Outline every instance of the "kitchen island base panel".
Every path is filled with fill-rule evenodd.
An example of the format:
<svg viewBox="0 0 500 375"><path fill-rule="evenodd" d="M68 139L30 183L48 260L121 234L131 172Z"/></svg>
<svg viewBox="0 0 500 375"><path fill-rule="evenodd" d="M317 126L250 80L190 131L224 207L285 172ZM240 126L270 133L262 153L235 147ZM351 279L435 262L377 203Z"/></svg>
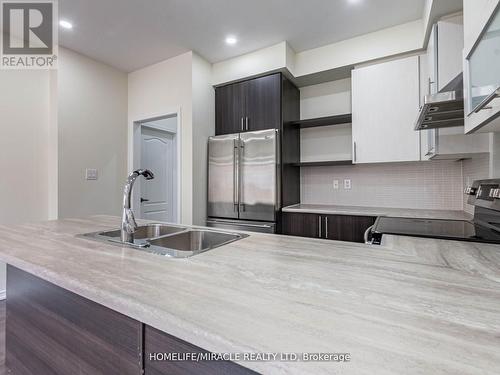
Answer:
<svg viewBox="0 0 500 375"><path fill-rule="evenodd" d="M194 374L257 374L251 370L232 362L151 361L148 353L159 353L208 352L189 343L160 331L12 266L7 265L7 284L8 296L6 304L6 365L13 375L40 375L67 374L90 375L125 375Z"/></svg>

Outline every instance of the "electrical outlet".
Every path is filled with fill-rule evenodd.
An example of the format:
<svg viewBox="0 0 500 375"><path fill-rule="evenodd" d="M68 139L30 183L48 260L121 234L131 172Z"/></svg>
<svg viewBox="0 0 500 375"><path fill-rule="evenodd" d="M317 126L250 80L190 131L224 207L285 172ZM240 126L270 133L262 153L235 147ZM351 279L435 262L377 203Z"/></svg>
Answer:
<svg viewBox="0 0 500 375"><path fill-rule="evenodd" d="M333 188L334 190L338 190L339 188L339 180L335 179L334 181L333 179Z"/></svg>
<svg viewBox="0 0 500 375"><path fill-rule="evenodd" d="M344 179L344 189L346 190L350 190L352 186L351 183L351 179Z"/></svg>
<svg viewBox="0 0 500 375"><path fill-rule="evenodd" d="M86 169L85 178L87 180L97 180L98 176L98 173L97 169L92 169L88 168Z"/></svg>

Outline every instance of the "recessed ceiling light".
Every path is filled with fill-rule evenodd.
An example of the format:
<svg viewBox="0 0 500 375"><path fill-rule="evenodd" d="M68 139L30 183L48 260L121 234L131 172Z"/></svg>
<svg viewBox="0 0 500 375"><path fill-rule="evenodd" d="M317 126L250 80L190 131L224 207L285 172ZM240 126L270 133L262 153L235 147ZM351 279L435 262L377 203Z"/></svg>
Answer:
<svg viewBox="0 0 500 375"><path fill-rule="evenodd" d="M236 37L232 36L227 36L225 40L226 44L231 45L233 45L237 43L237 41Z"/></svg>
<svg viewBox="0 0 500 375"><path fill-rule="evenodd" d="M357 4L361 2L363 0L349 0L347 1L351 4Z"/></svg>
<svg viewBox="0 0 500 375"><path fill-rule="evenodd" d="M63 28L68 29L72 29L73 27L72 23L71 23L68 21L64 20L60 20L59 25Z"/></svg>

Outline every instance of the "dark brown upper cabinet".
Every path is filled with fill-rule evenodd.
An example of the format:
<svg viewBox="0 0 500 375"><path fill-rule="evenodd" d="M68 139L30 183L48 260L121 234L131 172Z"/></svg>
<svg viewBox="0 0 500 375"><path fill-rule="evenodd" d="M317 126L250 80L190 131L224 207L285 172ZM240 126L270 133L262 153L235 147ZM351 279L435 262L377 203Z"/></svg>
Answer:
<svg viewBox="0 0 500 375"><path fill-rule="evenodd" d="M280 72L267 76L261 77L216 88L215 92L216 110L216 135L227 134L276 128L280 128L282 111L281 102L282 81Z"/></svg>

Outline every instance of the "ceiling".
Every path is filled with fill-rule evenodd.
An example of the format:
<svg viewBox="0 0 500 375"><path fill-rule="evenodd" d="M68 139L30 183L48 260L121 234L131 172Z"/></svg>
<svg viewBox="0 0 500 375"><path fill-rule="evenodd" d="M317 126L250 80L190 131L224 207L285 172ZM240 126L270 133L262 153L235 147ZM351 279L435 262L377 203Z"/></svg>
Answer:
<svg viewBox="0 0 500 375"><path fill-rule="evenodd" d="M298 52L421 18L425 0L130 0L59 0L59 18L71 21L75 27L71 30L60 29L59 44L90 57L129 72L188 51L193 50L212 63L259 49L286 40L294 50ZM229 35L237 36L238 42L235 46L226 45L225 38Z"/></svg>

